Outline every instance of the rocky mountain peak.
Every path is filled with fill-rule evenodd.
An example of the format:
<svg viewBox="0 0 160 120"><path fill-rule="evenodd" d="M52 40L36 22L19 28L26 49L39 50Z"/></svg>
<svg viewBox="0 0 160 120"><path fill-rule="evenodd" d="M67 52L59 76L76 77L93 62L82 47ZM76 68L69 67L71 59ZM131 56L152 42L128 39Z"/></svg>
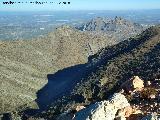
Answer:
<svg viewBox="0 0 160 120"><path fill-rule="evenodd" d="M83 23L85 24L79 26L79 27L76 28L83 31L101 31L105 32L110 31L115 31L118 29L124 30L122 29L125 28L127 29L127 26L129 30L129 27L133 27L135 29L141 28L142 30L142 26L138 24L136 24L132 22L121 17L116 16L114 19L112 19L100 17L95 18L91 20L86 23Z"/></svg>
<svg viewBox="0 0 160 120"><path fill-rule="evenodd" d="M126 22L130 23L131 22L127 20L122 17L118 16L117 15L114 19L115 22L117 23L121 23L122 24Z"/></svg>

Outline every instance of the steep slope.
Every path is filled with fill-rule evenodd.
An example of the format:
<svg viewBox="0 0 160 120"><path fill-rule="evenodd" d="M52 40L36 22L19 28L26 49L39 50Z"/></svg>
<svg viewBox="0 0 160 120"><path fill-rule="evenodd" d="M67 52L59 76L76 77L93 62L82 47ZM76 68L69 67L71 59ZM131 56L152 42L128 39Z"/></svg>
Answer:
<svg viewBox="0 0 160 120"><path fill-rule="evenodd" d="M32 40L16 41L1 41L0 46L0 89L1 92L0 97L0 103L1 108L0 112L6 112L11 110L18 106L26 104L35 100L36 98L36 92L47 83L47 74L52 73L64 68L78 64L86 63L89 55L96 53L100 49L105 46L112 44L112 42L107 40L104 36L100 37L93 37L85 33L82 33L68 26L62 26L53 32L48 34L48 36L43 37Z"/></svg>
<svg viewBox="0 0 160 120"><path fill-rule="evenodd" d="M74 114L70 113L70 112L62 114L59 116L62 118L66 116L67 117L76 120L107 120L113 120L113 119L117 120L121 119L126 120L143 120L149 117L155 120L158 120L160 114L159 109L159 99L158 95L160 91L160 82L159 84L157 79L153 82L150 81L148 85L148 81L141 80L138 76L134 76L134 77L130 79L123 83L123 85L119 90L119 92L117 92L110 96L110 97L107 101L105 100L98 102L92 104L87 107L82 106L78 106L77 105L76 111L78 111ZM77 109L77 108L81 108L79 109ZM61 119L57 119L60 120L62 120Z"/></svg>
<svg viewBox="0 0 160 120"><path fill-rule="evenodd" d="M160 57L160 37L159 39L160 33L160 26L155 26L157 27L152 27L148 29L141 34L131 40L131 41L127 40L111 47L106 48L96 55L98 59L97 61L100 61L99 60L104 63L99 69L85 80L83 80L87 82L82 83L81 86L77 86L79 92L77 93L80 93L87 97L88 95L87 94L93 93L91 88L87 87L90 86L98 85L101 89L99 92L104 89L110 90L114 88L116 85L115 90L122 83L128 79L135 75L137 75L144 79L150 80L159 79L160 75L160 68L159 70L160 61L159 63ZM104 86L104 88L103 89L100 87ZM86 89L86 93L84 92L85 90L83 89Z"/></svg>
<svg viewBox="0 0 160 120"><path fill-rule="evenodd" d="M52 119L56 117L56 115L65 110L72 109L74 109L76 105L83 104L83 105L87 105L93 102L106 99L107 98L117 90L119 89L121 84L125 81L136 75L141 76L139 77L145 80L149 80L153 81L156 79L160 79L160 26L156 26L150 28L146 30L136 37L135 38L131 38L111 47L107 47L103 49L96 54L90 57L89 60L90 61L89 66L92 66L93 69L87 72L86 76L83 76L80 81L75 87L74 89L69 96L65 96L61 99L60 99L56 102L53 103L48 111L43 112L43 114L39 114L36 116L40 117L43 117L48 119Z"/></svg>
<svg viewBox="0 0 160 120"><path fill-rule="evenodd" d="M5 112L16 109L14 108L25 104L29 104L36 99L36 92L41 88L47 83L47 74L53 73L64 68L72 66L79 64L83 64L87 62L89 56L96 53L97 51L106 46L116 44L111 40L110 40L104 36L92 36L88 33L84 33L73 28L68 26L61 26L54 31L50 33L46 36L31 40L2 41L0 43L0 82L1 80L0 89L1 92L0 97L0 103L1 108L0 112Z"/></svg>

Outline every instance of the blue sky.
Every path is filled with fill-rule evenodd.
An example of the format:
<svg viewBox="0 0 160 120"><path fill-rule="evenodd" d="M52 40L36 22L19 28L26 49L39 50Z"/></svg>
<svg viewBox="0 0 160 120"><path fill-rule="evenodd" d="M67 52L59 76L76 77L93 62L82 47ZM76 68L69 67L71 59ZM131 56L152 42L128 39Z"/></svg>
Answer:
<svg viewBox="0 0 160 120"><path fill-rule="evenodd" d="M58 10L129 10L146 9L160 9L160 0L43 0L38 0L36 1L41 1L45 2L45 1L49 2L52 1L55 3L53 4L46 4L42 5L30 4L21 4L7 5L3 5L2 2L5 1L11 1L9 0L0 0L0 11L37 11ZM33 1L33 2L37 0L11 0L16 2L21 1L19 2L25 1L23 2ZM66 5L58 4L60 2L66 2L64 1L68 2L72 2L71 3L70 5Z"/></svg>

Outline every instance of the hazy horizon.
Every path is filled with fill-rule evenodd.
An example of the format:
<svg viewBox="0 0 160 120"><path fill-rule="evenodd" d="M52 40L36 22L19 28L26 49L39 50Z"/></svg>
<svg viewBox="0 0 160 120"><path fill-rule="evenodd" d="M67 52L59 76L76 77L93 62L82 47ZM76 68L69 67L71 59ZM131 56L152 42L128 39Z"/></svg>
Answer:
<svg viewBox="0 0 160 120"><path fill-rule="evenodd" d="M90 11L92 10L84 11L86 10L80 11L36 11L32 12L30 11L22 12L19 11L15 12L11 11L5 12L0 12L0 32L1 32L0 36L0 40L11 40L24 39L28 39L47 34L52 31L57 27L65 24L73 26L80 25L94 18L99 17L104 17L114 19L115 16L119 16L127 20L135 22L144 25L153 25L160 24L160 9L157 10L141 10L137 11L133 10L129 11L125 10L126 11L116 11L98 10L100 11L94 10Z"/></svg>
<svg viewBox="0 0 160 120"><path fill-rule="evenodd" d="M142 1L136 0L133 1L129 0L98 0L100 1L92 0L74 0L64 1L66 2L70 2L70 4L58 4L63 1L57 0L50 0L46 1L40 0L37 2L49 2L42 5L38 5L34 3L24 3L27 2L35 2L35 0L31 1L25 0L23 4L21 3L20 4L16 3L12 5L4 5L3 2L9 2L7 1L1 1L0 4L0 11L72 11L91 10L114 10L112 11L119 10L147 10L156 9L160 9L160 1L158 0L140 0ZM19 0L18 0L13 0L12 2L23 2ZM50 3L50 2L55 2L51 4Z"/></svg>
<svg viewBox="0 0 160 120"><path fill-rule="evenodd" d="M132 11L147 11L160 10L160 8L158 9L131 9L123 10L121 9L117 10L119 9L115 10L106 10L108 9L104 10L106 9L102 10L93 10L95 9L89 10L35 10L37 11L33 10L20 10L22 11L16 10L10 10L12 11L4 10L0 10L0 12L70 12L74 11L72 12L76 11L74 12L79 11L83 11L81 12L86 11L112 11L110 12L114 11L112 12L118 12L118 11L122 12L125 11L123 12Z"/></svg>

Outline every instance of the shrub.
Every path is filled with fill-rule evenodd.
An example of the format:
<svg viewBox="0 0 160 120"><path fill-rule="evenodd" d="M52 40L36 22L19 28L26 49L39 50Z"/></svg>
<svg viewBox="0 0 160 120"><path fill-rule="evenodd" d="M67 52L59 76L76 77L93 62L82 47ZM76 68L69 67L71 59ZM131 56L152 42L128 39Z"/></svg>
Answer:
<svg viewBox="0 0 160 120"><path fill-rule="evenodd" d="M157 93L156 89L154 88L149 87L145 89L140 93L140 97L143 99L149 99L150 95L156 95Z"/></svg>

